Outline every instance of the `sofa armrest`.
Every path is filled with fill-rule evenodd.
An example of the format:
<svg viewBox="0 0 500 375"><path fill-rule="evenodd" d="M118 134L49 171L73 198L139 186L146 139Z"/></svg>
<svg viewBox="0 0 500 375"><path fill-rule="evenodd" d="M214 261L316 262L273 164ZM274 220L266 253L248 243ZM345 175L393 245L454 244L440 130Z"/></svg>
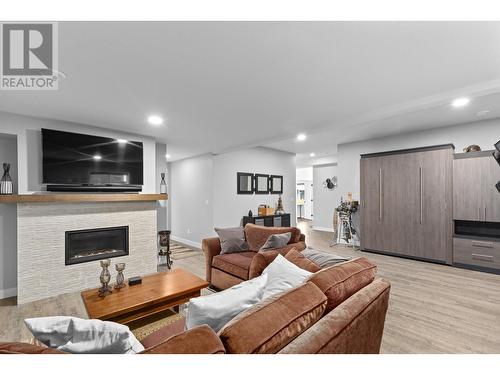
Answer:
<svg viewBox="0 0 500 375"><path fill-rule="evenodd" d="M206 273L206 281L210 283L211 281L211 275L212 261L213 257L220 254L221 250L220 240L218 237L202 239L202 249L205 255Z"/></svg>
<svg viewBox="0 0 500 375"><path fill-rule="evenodd" d="M45 346L36 345L27 343L15 342L5 342L0 344L0 354L68 354L68 353L55 349L50 348Z"/></svg>
<svg viewBox="0 0 500 375"><path fill-rule="evenodd" d="M380 348L389 298L390 283L382 279L377 279L350 297L321 319L314 325L281 350L279 354L376 354L380 352Z"/></svg>
<svg viewBox="0 0 500 375"><path fill-rule="evenodd" d="M208 325L202 325L172 337L171 338L140 353L141 354L225 354L225 349L221 341L215 332Z"/></svg>

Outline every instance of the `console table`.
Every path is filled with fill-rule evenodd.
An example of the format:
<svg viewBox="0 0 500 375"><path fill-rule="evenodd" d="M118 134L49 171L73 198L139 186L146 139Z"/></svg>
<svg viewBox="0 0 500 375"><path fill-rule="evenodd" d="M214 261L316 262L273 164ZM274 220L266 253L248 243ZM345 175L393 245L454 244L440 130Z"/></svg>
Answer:
<svg viewBox="0 0 500 375"><path fill-rule="evenodd" d="M268 227L289 227L291 222L289 213L285 214L277 215L255 216L243 216L243 226L249 223L260 225Z"/></svg>

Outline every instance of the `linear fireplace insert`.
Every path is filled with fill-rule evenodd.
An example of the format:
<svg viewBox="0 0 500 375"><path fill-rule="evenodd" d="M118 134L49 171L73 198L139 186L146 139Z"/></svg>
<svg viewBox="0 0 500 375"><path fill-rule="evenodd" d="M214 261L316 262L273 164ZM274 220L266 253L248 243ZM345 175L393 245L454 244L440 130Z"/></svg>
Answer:
<svg viewBox="0 0 500 375"><path fill-rule="evenodd" d="M78 230L72 231L67 231L65 235L65 264L68 265L81 263L103 259L128 255L129 253L129 226L116 227Z"/></svg>

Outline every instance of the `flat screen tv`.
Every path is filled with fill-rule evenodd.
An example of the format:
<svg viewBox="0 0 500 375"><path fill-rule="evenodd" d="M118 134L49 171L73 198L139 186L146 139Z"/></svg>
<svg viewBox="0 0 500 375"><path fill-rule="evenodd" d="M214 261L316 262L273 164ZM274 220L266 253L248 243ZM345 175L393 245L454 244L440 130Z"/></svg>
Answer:
<svg viewBox="0 0 500 375"><path fill-rule="evenodd" d="M141 191L143 182L143 143L139 142L66 132L47 129L42 129L43 173L43 183L47 185L47 190L52 191Z"/></svg>

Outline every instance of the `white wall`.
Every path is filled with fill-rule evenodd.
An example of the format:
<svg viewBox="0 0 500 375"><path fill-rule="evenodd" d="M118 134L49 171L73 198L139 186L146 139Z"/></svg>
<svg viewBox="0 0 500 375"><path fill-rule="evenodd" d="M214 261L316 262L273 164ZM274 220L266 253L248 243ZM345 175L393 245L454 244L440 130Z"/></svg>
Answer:
<svg viewBox="0 0 500 375"><path fill-rule="evenodd" d="M0 204L0 299L10 297L17 294L17 213L16 205L8 204ZM2 163L11 163L10 175L13 181L14 189L15 194L17 191L17 141L15 136L5 136L0 133L0 178L3 173Z"/></svg>
<svg viewBox="0 0 500 375"><path fill-rule="evenodd" d="M74 123L45 119L0 112L0 133L16 135L18 142L18 171L19 179L18 188L20 194L41 191L42 169L41 128L46 128L72 132L89 134L106 137L119 138L143 142L144 152L144 178L143 193L155 193L157 188L156 165L156 143L153 138L115 131L98 127Z"/></svg>
<svg viewBox="0 0 500 375"><path fill-rule="evenodd" d="M295 205L295 154L258 147L250 149L217 155L205 155L170 163L170 208L172 237L180 241L198 247L203 238L215 236L214 227L232 227L240 225L242 217L252 210L256 215L259 204L267 204L274 207L278 199L278 195L237 195L237 172L260 173L282 175L284 191L282 198L285 211L290 212L292 225L296 224Z"/></svg>
<svg viewBox="0 0 500 375"><path fill-rule="evenodd" d="M333 190L326 189L323 184L327 178L331 178L338 175L338 168L336 164L329 164L325 165L318 165L313 167L313 215L313 228L319 230L333 231L333 218L334 210L340 203L340 198L339 187Z"/></svg>
<svg viewBox="0 0 500 375"><path fill-rule="evenodd" d="M296 171L296 178L297 182L300 181L312 181L313 179L313 167L307 167L305 168L298 168Z"/></svg>
<svg viewBox="0 0 500 375"><path fill-rule="evenodd" d="M213 177L213 156L209 154L170 163L170 194L171 220L170 225L172 233L172 238L176 239L193 246L199 247L202 239L213 236L213 208L212 199ZM225 209L229 210L230 206L224 205Z"/></svg>
<svg viewBox="0 0 500 375"><path fill-rule="evenodd" d="M455 145L455 152L460 153L463 148L471 144L477 144L484 150L490 150L494 148L494 144L500 139L500 119L494 119L485 121L463 124L404 134L338 145L338 181L340 194L345 197L348 192L353 192L353 199L359 199L360 177L360 163L360 154L419 147L451 143Z"/></svg>
<svg viewBox="0 0 500 375"><path fill-rule="evenodd" d="M295 196L296 181L295 154L262 147L258 147L244 150L222 154L214 156L214 171L213 180L214 186L213 190L214 194L213 200L214 210L214 227L230 227L239 226L243 216L247 215L250 209L256 216L259 204L266 204L272 207L276 206L278 199L278 194L258 195L260 194L246 195L237 195L237 172L257 173L283 176L283 193L282 198L284 211L291 214L291 226L296 224L295 206L296 202Z"/></svg>

